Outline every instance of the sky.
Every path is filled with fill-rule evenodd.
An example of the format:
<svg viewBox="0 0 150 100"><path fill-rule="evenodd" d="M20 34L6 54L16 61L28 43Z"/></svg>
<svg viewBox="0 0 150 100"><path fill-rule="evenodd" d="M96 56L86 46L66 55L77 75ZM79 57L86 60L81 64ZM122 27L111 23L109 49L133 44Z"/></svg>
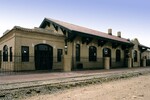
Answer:
<svg viewBox="0 0 150 100"><path fill-rule="evenodd" d="M117 35L117 31L121 31L122 37L131 39L138 38L139 42L142 44L150 47L150 14L150 0L0 0L0 36L2 36L4 32L8 29L12 29L15 26L19 26L27 28L30 28L39 27L41 23L45 17L50 18L51 18L63 21L82 26L93 29L103 32L107 33L109 28L112 28L113 34L113 35Z"/></svg>

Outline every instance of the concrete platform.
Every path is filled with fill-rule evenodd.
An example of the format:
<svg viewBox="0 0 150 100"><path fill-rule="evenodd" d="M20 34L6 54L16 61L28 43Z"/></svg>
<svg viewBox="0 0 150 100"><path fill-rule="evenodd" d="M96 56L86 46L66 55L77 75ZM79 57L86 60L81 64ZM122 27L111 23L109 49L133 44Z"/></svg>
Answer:
<svg viewBox="0 0 150 100"><path fill-rule="evenodd" d="M86 77L95 76L100 76L102 77L106 75L119 74L128 73L144 71L150 71L150 67L139 67L141 68L137 68L127 69L129 68L123 69L118 69L102 70L88 70L80 71L64 72L28 72L28 73L26 72L14 75L12 75L0 76L0 85L20 83L37 82L37 81L40 82L48 81L52 82L58 80L56 81L72 78Z"/></svg>
<svg viewBox="0 0 150 100"><path fill-rule="evenodd" d="M121 78L125 78L132 77L145 74L150 73L150 67L143 67L139 68L125 69L120 69L102 70L91 70L81 71L63 72L54 72L48 73L50 72L43 73L35 72L23 73L19 75L12 75L4 76L0 76L0 89L1 93L0 94L0 98L3 97L12 97L11 100L15 94L16 95L23 95L32 94L32 92L43 93L48 93L54 89L58 89L74 87L82 85L84 85L96 83L100 83L104 81L116 80Z"/></svg>
<svg viewBox="0 0 150 100"><path fill-rule="evenodd" d="M18 83L23 82L39 81L50 80L54 80L66 78L71 78L83 76L99 75L114 74L120 73L133 72L146 70L150 70L150 67L142 67L138 68L134 68L130 69L126 68L118 69L102 70L89 70L79 71L63 72L55 72L41 71L27 72L23 72L16 74L6 75L0 76L0 84Z"/></svg>

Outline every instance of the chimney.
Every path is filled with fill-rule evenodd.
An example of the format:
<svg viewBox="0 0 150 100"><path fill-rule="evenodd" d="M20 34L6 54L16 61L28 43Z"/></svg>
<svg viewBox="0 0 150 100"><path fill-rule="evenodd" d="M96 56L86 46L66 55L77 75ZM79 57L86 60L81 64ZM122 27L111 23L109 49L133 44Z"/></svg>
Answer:
<svg viewBox="0 0 150 100"><path fill-rule="evenodd" d="M108 35L112 35L112 29L108 29Z"/></svg>
<svg viewBox="0 0 150 100"><path fill-rule="evenodd" d="M117 36L121 38L121 32L119 32L121 31L117 32Z"/></svg>

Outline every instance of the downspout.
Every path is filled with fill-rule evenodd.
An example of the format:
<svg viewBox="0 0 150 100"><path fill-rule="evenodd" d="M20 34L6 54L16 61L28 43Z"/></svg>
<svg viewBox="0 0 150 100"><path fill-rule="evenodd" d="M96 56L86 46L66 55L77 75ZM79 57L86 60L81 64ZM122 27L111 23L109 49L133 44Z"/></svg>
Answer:
<svg viewBox="0 0 150 100"><path fill-rule="evenodd" d="M72 43L72 68L70 69L74 69L74 40Z"/></svg>

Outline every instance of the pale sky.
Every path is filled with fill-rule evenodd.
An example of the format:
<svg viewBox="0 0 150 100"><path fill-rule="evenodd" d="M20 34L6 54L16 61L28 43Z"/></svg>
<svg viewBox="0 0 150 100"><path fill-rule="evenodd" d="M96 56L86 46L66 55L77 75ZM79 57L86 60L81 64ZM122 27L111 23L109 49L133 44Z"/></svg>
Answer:
<svg viewBox="0 0 150 100"><path fill-rule="evenodd" d="M108 28L112 28L113 30L113 34L116 35L118 31L122 31L122 37L131 39L138 38L139 42L142 44L150 47L150 43L149 39L150 35L149 29L150 31L150 0L0 0L0 36L2 36L3 32L7 30L7 29L11 29L15 26L22 26L20 27L30 28L39 27L42 21L45 17L59 20L86 27L94 29L99 31L106 32L107 32Z"/></svg>

